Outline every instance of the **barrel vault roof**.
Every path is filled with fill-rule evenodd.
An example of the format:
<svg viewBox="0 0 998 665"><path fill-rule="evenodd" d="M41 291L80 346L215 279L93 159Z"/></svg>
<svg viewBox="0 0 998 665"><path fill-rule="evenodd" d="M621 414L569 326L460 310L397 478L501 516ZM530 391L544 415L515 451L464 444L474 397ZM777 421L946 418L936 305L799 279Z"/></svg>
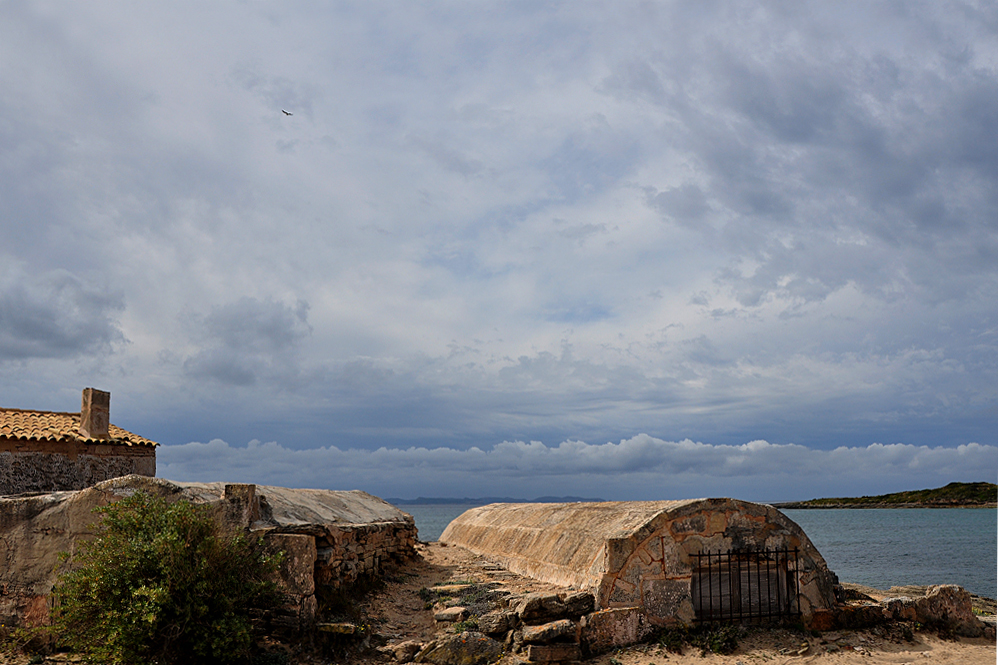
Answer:
<svg viewBox="0 0 998 665"><path fill-rule="evenodd" d="M441 542L461 545L474 552L534 561L557 567L570 576L569 571L587 572L600 565L607 541L633 538L660 515L702 502L703 498L673 501L534 504L492 504L470 509L451 522L440 537Z"/></svg>
<svg viewBox="0 0 998 665"><path fill-rule="evenodd" d="M56 443L82 443L156 447L157 443L112 424L108 427L110 437L106 439L96 439L84 437L79 434L80 414L5 408L0 408L0 440L51 442Z"/></svg>

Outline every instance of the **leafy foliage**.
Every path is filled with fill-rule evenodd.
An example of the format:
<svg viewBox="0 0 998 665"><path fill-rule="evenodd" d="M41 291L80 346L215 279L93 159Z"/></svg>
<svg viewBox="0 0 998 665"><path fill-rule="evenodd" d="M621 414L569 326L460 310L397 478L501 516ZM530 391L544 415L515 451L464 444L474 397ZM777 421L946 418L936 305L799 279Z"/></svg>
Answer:
<svg viewBox="0 0 998 665"><path fill-rule="evenodd" d="M226 663L246 659L252 642L248 609L277 600L277 586L271 581L282 555L268 555L241 535L223 532L206 508L183 501L171 503L139 492L121 501L95 510L104 516L95 539L83 545L74 562L79 566L61 578L55 590L59 603L53 620L62 641L92 662L134 665L176 663Z"/></svg>
<svg viewBox="0 0 998 665"><path fill-rule="evenodd" d="M700 649L702 656L708 653L729 654L737 649L739 639L743 636L744 632L742 628L736 625L718 624L702 624L694 626L688 626L680 625L666 629L657 636L659 644L671 652L681 654L684 644Z"/></svg>
<svg viewBox="0 0 998 665"><path fill-rule="evenodd" d="M454 633L461 633L471 631L478 631L478 621L477 617L472 617L467 620L454 623L451 629Z"/></svg>

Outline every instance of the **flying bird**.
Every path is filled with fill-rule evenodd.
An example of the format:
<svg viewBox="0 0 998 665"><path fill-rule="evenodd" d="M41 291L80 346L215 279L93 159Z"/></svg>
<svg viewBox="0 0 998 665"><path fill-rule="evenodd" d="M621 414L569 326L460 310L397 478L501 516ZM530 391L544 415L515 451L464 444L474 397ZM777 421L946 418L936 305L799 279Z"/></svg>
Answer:
<svg viewBox="0 0 998 665"><path fill-rule="evenodd" d="M288 116L292 116L294 114L292 113L287 111L283 109L282 108L282 113L283 113Z"/></svg>

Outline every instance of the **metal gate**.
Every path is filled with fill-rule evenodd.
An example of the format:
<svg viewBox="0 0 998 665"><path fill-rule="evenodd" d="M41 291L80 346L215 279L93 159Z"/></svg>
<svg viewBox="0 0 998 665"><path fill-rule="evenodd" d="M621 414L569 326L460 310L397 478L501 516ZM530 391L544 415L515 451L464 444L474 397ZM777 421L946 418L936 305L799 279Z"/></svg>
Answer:
<svg viewBox="0 0 998 665"><path fill-rule="evenodd" d="M695 563L691 585L692 598L697 621L744 622L769 622L800 616L799 587L797 576L798 548L777 550L751 550L696 554L691 556Z"/></svg>

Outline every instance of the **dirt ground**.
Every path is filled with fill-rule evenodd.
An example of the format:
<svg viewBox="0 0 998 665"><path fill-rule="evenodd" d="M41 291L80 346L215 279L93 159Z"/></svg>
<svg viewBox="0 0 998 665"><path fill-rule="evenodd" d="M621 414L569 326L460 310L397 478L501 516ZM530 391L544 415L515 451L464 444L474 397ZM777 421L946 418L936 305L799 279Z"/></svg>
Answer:
<svg viewBox="0 0 998 665"><path fill-rule="evenodd" d="M511 593L564 589L509 573L464 549L434 542L418 544L419 558L397 574L381 588L360 599L345 599L340 619L361 625L371 637L366 646L355 637L333 639L332 646L289 652L289 663L308 665L338 664L369 665L390 663L385 647L408 640L428 642L448 626L434 624L433 611L443 606L425 591L437 585L472 583ZM915 632L911 641L905 639L900 626L829 632L817 636L780 628L750 630L743 636L736 651L729 655L701 654L699 649L685 646L682 654L668 651L657 644L638 645L586 660L585 665L737 665L818 663L824 665L913 665L926 664L993 665L996 661L996 642L985 639L944 639L929 632ZM878 599L884 595L919 594L918 588L883 591L850 585L854 589ZM0 655L0 665L28 665L28 655ZM979 599L974 602L985 612L994 613L994 602ZM519 665L523 662L515 655L505 655L499 665ZM56 656L43 662L67 662L67 656Z"/></svg>

